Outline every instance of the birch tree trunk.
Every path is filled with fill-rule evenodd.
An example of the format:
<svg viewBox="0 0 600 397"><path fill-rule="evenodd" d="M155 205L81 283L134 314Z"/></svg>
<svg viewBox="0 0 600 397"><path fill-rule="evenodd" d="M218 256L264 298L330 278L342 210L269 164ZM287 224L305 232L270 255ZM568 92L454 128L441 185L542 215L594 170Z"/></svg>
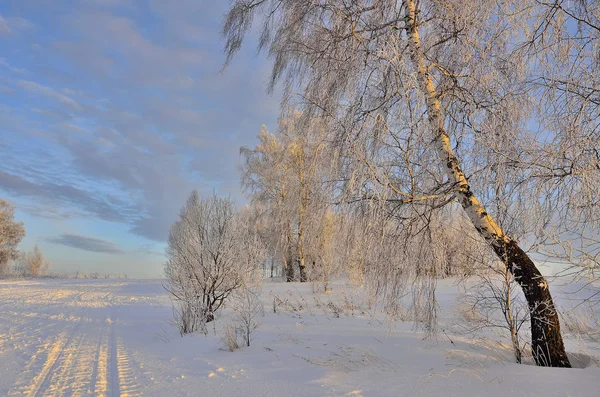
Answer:
<svg viewBox="0 0 600 397"><path fill-rule="evenodd" d="M409 44L410 56L417 73L417 77L422 93L425 97L428 117L439 156L445 167L449 179L455 183L457 190L456 194L462 207L475 227L507 267L521 287L527 301L530 312L532 341L532 353L536 364L540 366L567 367L571 366L567 356L561 334L558 315L546 281L529 256L521 249L517 243L503 231L474 195L456 157L453 152L449 136L445 128L443 115L437 92L430 75L421 46L416 17L417 12L414 0L404 0L405 13L405 27Z"/></svg>
<svg viewBox="0 0 600 397"><path fill-rule="evenodd" d="M297 167L298 175L299 191L298 214L298 231L297 252L300 282L307 282L307 276L304 252L305 228L305 218L307 207L307 190L308 188L305 180L306 176L304 171L305 163L305 151L304 142L300 142L299 146L294 154L296 157L295 166Z"/></svg>
<svg viewBox="0 0 600 397"><path fill-rule="evenodd" d="M283 250L282 250L283 268L285 274L286 282L294 282L293 256L291 252L292 242L292 238L291 223L289 218L284 221L285 225L285 246ZM285 211L287 195L286 189L285 187L286 185L283 180L280 181L281 189L280 196L281 200L278 211L279 216L287 217L287 214L284 215Z"/></svg>
<svg viewBox="0 0 600 397"><path fill-rule="evenodd" d="M286 280L286 282L294 282L294 275L293 258L292 249L291 226L288 220L286 227L286 240L287 244L283 252L283 261L284 269Z"/></svg>
<svg viewBox="0 0 600 397"><path fill-rule="evenodd" d="M300 282L307 282L307 274L304 253L304 241L305 225L306 203L304 199L304 192L302 191L300 200L298 216L298 243L297 250L299 269ZM303 190L305 187L301 178L301 189Z"/></svg>

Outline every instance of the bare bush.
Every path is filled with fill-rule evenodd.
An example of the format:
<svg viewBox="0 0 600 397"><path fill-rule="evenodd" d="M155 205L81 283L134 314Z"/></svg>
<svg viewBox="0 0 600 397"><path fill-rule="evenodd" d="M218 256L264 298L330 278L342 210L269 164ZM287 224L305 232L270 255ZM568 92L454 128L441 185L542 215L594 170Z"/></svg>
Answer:
<svg viewBox="0 0 600 397"><path fill-rule="evenodd" d="M231 299L232 315L230 321L225 324L222 331L221 340L225 348L230 351L234 351L240 348L240 340L244 345L249 347L252 340L252 334L260 325L260 317L264 316L264 306L260 298L258 289L244 287L233 294Z"/></svg>
<svg viewBox="0 0 600 397"><path fill-rule="evenodd" d="M264 316L264 306L260 299L259 291L248 288L245 288L235 294L236 295L233 306L234 316L234 321L245 345L249 347L252 339L252 334L260 325L260 317Z"/></svg>
<svg viewBox="0 0 600 397"><path fill-rule="evenodd" d="M208 334L206 311L200 300L190 296L184 296L183 299L172 299L173 311L175 326L179 329L181 336L195 332L200 332L206 335Z"/></svg>
<svg viewBox="0 0 600 397"><path fill-rule="evenodd" d="M221 341L226 349L232 352L238 350L240 346L239 347L238 334L238 329L234 325L230 324L225 324L223 330L222 336L221 337Z"/></svg>
<svg viewBox="0 0 600 397"><path fill-rule="evenodd" d="M521 327L529 321L529 312L526 304L520 297L518 285L509 271L501 263L494 266L488 266L487 271L479 271L472 285L466 289L465 294L461 299L462 303L461 311L467 322L463 324L463 328L469 332L475 332L483 330L499 330L506 333L510 340L516 362L521 364L526 347L526 343L521 334Z"/></svg>

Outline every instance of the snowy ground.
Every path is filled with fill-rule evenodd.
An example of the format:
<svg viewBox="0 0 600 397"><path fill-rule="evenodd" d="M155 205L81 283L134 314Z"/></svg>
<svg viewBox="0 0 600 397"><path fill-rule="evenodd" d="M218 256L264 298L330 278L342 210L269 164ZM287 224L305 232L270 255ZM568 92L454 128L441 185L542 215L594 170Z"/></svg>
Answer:
<svg viewBox="0 0 600 397"><path fill-rule="evenodd" d="M598 393L600 369L583 356L585 369L553 369L508 363L510 352L498 343L487 343L449 332L456 289L449 283L442 283L439 294L443 308L441 328L448 330L448 337L443 333L435 340L424 340L410 322L391 324L368 310L368 303L356 290L337 285L331 294L312 294L310 285L266 283L263 292L266 312L251 347L232 352L222 350L218 334L227 314L218 320L207 335L181 336L169 322L172 318L169 301L159 281L111 280L21 280L0 282L0 396L272 396L487 396L592 396ZM568 349L583 351L581 341L567 335ZM277 315L273 313L273 299L279 302Z"/></svg>

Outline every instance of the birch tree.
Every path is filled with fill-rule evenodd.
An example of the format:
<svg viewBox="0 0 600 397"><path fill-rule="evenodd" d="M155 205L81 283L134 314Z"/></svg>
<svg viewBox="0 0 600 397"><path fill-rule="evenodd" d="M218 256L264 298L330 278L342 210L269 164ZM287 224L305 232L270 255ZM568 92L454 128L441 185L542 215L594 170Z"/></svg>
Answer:
<svg viewBox="0 0 600 397"><path fill-rule="evenodd" d="M254 19L259 19L262 26L260 45L274 61L270 89L281 79L289 89L283 103L300 99L306 124L315 118L328 120L327 129L342 154L349 159L343 171L352 176L347 189L360 198L385 202L402 210L405 219L418 217L456 201L482 238L486 241L523 290L530 312L533 357L538 365L570 367L561 336L559 319L546 280L510 229L521 229L521 235L533 236L549 224L560 222L592 229L597 227L598 201L598 121L593 112L596 89L585 84L586 73L597 78L598 8L593 2L563 2L511 1L499 3L491 0L472 1L468 7L461 1L326 0L307 2L287 0L234 0L223 26L228 63L239 48ZM580 97L582 106L572 108L564 94ZM502 177L508 189L499 189L492 176ZM561 83L573 68L577 82ZM512 214L530 210L536 216L516 218ZM498 210L505 212L512 225L502 224ZM551 113L557 107L561 109L561 115ZM557 206L565 211L556 216ZM581 216L586 212L595 218Z"/></svg>
<svg viewBox="0 0 600 397"><path fill-rule="evenodd" d="M284 144L263 126L258 136L259 144L254 148L242 147L240 151L245 160L241 168L241 180L242 188L252 196L253 205L261 205L263 209L262 214L261 227L273 257L281 255L286 281L291 282L294 278L294 270L293 265L294 261L291 212L290 179Z"/></svg>
<svg viewBox="0 0 600 397"><path fill-rule="evenodd" d="M330 175L331 166L326 160L326 152L327 146L324 140L324 131L317 119L309 124L299 125L300 113L292 111L289 117L281 120L276 134L271 134L263 127L258 137L260 143L254 148L242 148L241 152L245 159L242 169L242 185L254 203L265 207L265 215L271 220L268 224L274 228L271 234L277 240L275 245L282 256L287 282L294 279L294 262L298 265L299 281L303 282L307 281L312 261L307 258L308 252L315 252L315 246L308 247L309 242L316 243L312 236L317 233L327 208L328 186L326 176Z"/></svg>

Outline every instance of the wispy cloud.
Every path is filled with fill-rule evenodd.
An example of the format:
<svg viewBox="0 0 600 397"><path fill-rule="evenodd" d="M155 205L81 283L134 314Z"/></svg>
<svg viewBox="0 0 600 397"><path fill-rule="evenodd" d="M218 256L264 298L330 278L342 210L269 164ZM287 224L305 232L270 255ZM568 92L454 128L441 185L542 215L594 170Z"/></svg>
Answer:
<svg viewBox="0 0 600 397"><path fill-rule="evenodd" d="M63 234L59 236L47 238L46 241L53 244L58 244L82 250L99 253L114 254L123 254L126 252L110 241L74 234Z"/></svg>
<svg viewBox="0 0 600 397"><path fill-rule="evenodd" d="M82 209L89 216L93 216L105 220L125 223L129 221L133 221L140 210L134 203L129 203L107 194L100 195L96 193L84 190L70 185L51 182L31 182L25 179L15 175L0 171L0 185L2 189L17 197L21 196L35 199L39 202L46 202L52 205L61 207L68 206L73 206Z"/></svg>
<svg viewBox="0 0 600 397"><path fill-rule="evenodd" d="M81 106L74 100L68 96L57 91L51 88L37 83L32 81L22 80L17 81L17 85L31 92L46 96L56 100L62 104L67 106L75 110L81 109Z"/></svg>
<svg viewBox="0 0 600 397"><path fill-rule="evenodd" d="M1 15L0 16L0 35L5 35L10 33L11 31L10 27L7 20Z"/></svg>
<svg viewBox="0 0 600 397"><path fill-rule="evenodd" d="M19 17L5 17L0 13L0 35L7 35L15 32L21 30L29 29L33 27L33 24L29 21L23 18Z"/></svg>
<svg viewBox="0 0 600 397"><path fill-rule="evenodd" d="M16 68L11 65L7 62L5 58L0 57L0 67L4 67L15 73L23 73L26 71L25 70L20 68ZM0 18L0 33L2 30L2 22Z"/></svg>
<svg viewBox="0 0 600 397"><path fill-rule="evenodd" d="M221 74L223 58L219 24L228 2L180 1L177 5L161 0L55 0L35 2L35 7L23 1L0 2L0 37L4 50L0 59L0 90L6 93L0 106L0 156L3 160L0 175L0 194L9 195L19 209L40 222L59 219L69 232L85 234L82 223L93 226L94 221L110 222L124 232L122 246L137 247L148 243L150 248L130 251L157 258L162 255L159 248L167 239L169 228L190 191L216 192L242 198L238 185L239 145L252 146L263 122L272 127L278 116L278 99L265 94L263 83L269 79L269 66L257 57L252 44L241 51L235 63ZM98 228L96 237L112 239L106 229ZM28 225L28 230L34 230L35 224Z"/></svg>

